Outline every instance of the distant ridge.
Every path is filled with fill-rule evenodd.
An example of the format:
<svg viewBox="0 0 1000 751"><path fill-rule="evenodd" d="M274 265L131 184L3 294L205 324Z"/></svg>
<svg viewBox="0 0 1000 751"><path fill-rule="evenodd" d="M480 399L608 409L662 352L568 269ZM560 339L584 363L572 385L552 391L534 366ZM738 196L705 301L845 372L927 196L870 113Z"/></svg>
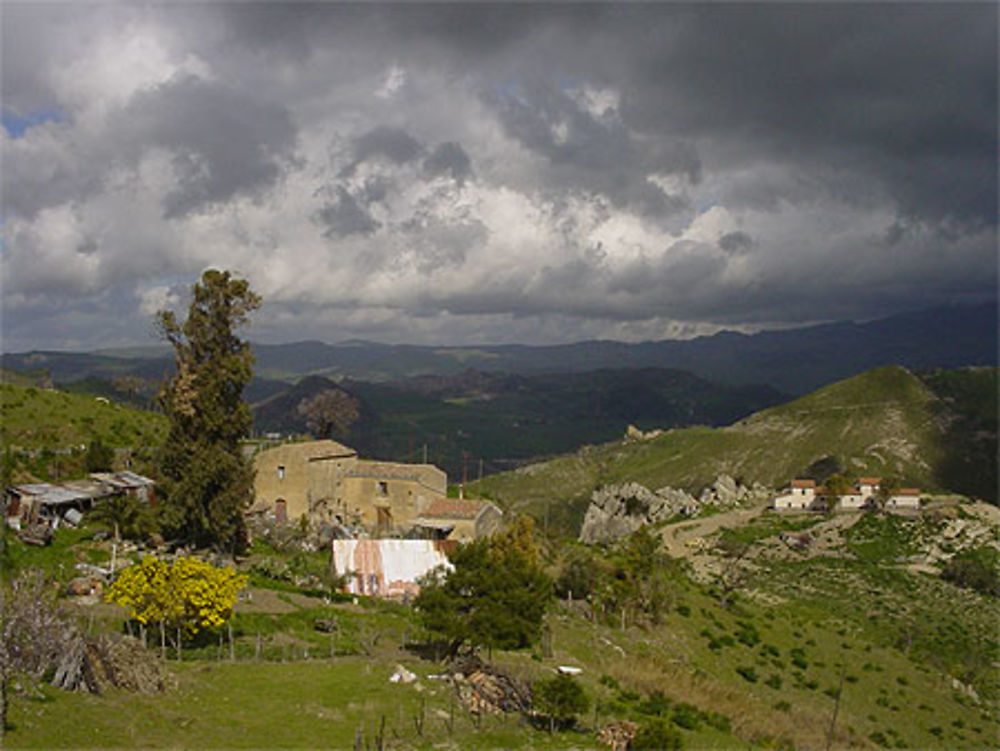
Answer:
<svg viewBox="0 0 1000 751"><path fill-rule="evenodd" d="M997 364L997 309L992 303L908 312L864 323L837 322L795 329L766 331L747 335L729 331L694 339L632 343L593 341L547 346L509 345L449 346L386 345L355 339L333 345L313 340L276 345L254 344L258 377L294 381L309 375L369 381L385 381L414 376L453 374L472 368L483 371L531 374L653 367L686 370L700 377L731 386L765 384L788 394L805 394L821 386L879 366L896 364L913 369ZM172 365L161 347L125 349L126 357L102 353L37 352L2 355L2 367L12 370L48 369L57 383L119 373L158 375Z"/></svg>
<svg viewBox="0 0 1000 751"><path fill-rule="evenodd" d="M775 487L820 462L834 463L853 475L891 476L925 490L958 492L997 501L997 368L972 368L928 372L921 378L899 365L874 369L827 386L807 396L756 413L726 428L691 428L672 430L652 440L614 442L486 478L482 488L490 497L503 501L583 501L602 484L635 481L653 489L668 485L698 491L724 472L747 484L758 482Z"/></svg>

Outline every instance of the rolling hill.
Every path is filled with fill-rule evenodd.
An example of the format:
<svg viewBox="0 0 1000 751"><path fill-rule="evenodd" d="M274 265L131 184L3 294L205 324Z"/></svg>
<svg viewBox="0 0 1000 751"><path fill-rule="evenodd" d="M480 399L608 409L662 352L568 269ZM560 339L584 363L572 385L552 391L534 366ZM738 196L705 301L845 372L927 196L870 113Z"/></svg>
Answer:
<svg viewBox="0 0 1000 751"><path fill-rule="evenodd" d="M774 486L804 472L817 461L835 461L851 473L891 476L928 490L945 490L997 500L996 477L997 438L996 427L997 369L980 368L928 373L922 378L900 366L875 369L824 388L791 402L756 413L726 428L678 428L651 440L618 442L587 447L573 454L483 479L481 490L487 495L507 503L526 501L569 501L572 507L584 502L595 488L611 482L635 481L652 488L671 486L696 490L709 484L722 472L748 483L755 481Z"/></svg>
<svg viewBox="0 0 1000 751"><path fill-rule="evenodd" d="M482 458L484 474L507 469L531 458L572 451L584 443L608 441L623 434L630 423L643 427L727 424L758 409L784 401L787 397L767 387L724 387L680 371L645 369L526 376L468 370L453 376L425 376L382 384L345 380L338 384L321 376L309 376L280 392L268 393L252 405L257 432L305 433L305 419L296 412L299 402L327 388L343 388L361 403L360 418L347 434L337 437L371 458L419 461L426 445L428 459L442 467L455 481L461 476L463 455L475 463L474 474Z"/></svg>

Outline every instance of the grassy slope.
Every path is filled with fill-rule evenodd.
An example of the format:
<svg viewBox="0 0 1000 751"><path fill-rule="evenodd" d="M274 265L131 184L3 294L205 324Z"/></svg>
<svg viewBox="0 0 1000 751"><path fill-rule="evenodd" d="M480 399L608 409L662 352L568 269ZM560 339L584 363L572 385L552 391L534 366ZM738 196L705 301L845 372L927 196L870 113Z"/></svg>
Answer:
<svg viewBox="0 0 1000 751"><path fill-rule="evenodd" d="M667 485L697 489L724 472L748 482L755 481L770 485L780 484L823 457L835 456L856 474L892 475L925 489L942 488L940 468L946 459L944 413L948 406L918 378L901 367L885 367L833 384L798 400L760 412L724 429L695 428L669 431L655 440L590 447L575 454L483 480L483 492L504 501L583 500L599 484L633 480L654 488Z"/></svg>
<svg viewBox="0 0 1000 751"><path fill-rule="evenodd" d="M130 409L114 404L103 404L92 397L55 391L0 384L0 407L3 417L0 432L4 445L13 445L24 449L62 448L81 445L97 437L110 446L134 446L152 445L161 441L165 433L166 421L162 415Z"/></svg>
<svg viewBox="0 0 1000 751"><path fill-rule="evenodd" d="M617 718L648 719L642 705L652 692L730 717L732 732L722 732L704 724L682 732L686 748L822 748L834 707L834 693L845 676L833 747L874 748L882 745L931 749L989 748L998 735L996 623L1000 620L1000 601L959 590L935 577L910 574L895 565L912 535L895 527L928 523L868 517L844 537L843 558L782 559L769 553L784 522L764 519L746 531L758 546L757 573L734 608L722 608L711 590L680 576L673 581L672 606L658 626L621 628L586 617L586 605L560 603L550 617L552 655L502 651L494 655L497 665L525 680L549 676L554 665L571 664L584 668L580 680L597 705L580 719L585 731ZM240 605L234 622L237 664L221 661L214 637L186 650L183 664L169 663L179 688L161 697L144 697L113 691L97 697L45 689L43 699L14 698L10 747L173 747L196 748L352 747L359 727L370 743L384 716L389 748L599 748L589 732L550 735L521 724L516 717L484 719L480 726L459 708L450 732L451 691L426 677L443 669L436 662L422 661L400 647L415 630L412 613L404 606L382 603L324 605L320 600L278 591L258 592L252 604ZM58 532L54 548L38 549L14 543L20 565L40 565L60 577L72 575L63 558L76 552L93 561L108 544L88 541L86 530ZM387 682L397 662L420 675L423 691ZM92 629L120 629L120 612L100 605ZM313 619L333 614L341 625L334 642L312 628ZM977 703L953 689L952 675L976 686L984 701ZM417 738L413 723L424 701L425 735ZM257 636L262 635L264 661L253 661Z"/></svg>

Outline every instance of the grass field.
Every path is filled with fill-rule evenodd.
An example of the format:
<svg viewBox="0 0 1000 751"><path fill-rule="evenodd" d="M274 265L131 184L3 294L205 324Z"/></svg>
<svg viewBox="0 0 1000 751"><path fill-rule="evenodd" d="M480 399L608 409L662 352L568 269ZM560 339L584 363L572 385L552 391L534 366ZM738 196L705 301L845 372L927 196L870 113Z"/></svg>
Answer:
<svg viewBox="0 0 1000 751"><path fill-rule="evenodd" d="M1000 603L926 575L911 574L897 564L918 531L874 516L843 532L843 557L777 558L766 553L780 531L805 526L808 519L764 517L741 529L719 531L755 546L754 575L727 607L714 587L675 574L668 609L659 623L621 628L616 614L593 614L585 602L559 602L548 617L548 639L532 650L494 653L494 664L507 673L528 682L551 675L556 664L581 666L580 681L593 702L574 730L552 735L517 716L476 718L460 708L448 683L428 678L444 668L404 648L421 637L413 612L406 605L365 600L325 603L284 583L280 589L254 587L252 599L239 603L233 623L235 663L214 633L186 646L179 664L170 649L167 667L176 676L177 688L161 696L137 696L114 691L98 696L65 693L46 688L40 696L14 698L10 747L352 748L359 733L370 748L381 728L388 748L597 748L592 731L610 720L668 718L680 732L685 748L824 748L835 709L833 748L985 749L995 747L1000 729L997 633ZM60 532L53 548L12 547L19 565L40 566L62 579L75 559L101 561L107 547L84 531ZM121 630L124 615L110 605L76 606L87 629ZM397 685L387 680L398 663L420 676L417 685ZM333 617L340 625L334 637L315 630L314 620Z"/></svg>

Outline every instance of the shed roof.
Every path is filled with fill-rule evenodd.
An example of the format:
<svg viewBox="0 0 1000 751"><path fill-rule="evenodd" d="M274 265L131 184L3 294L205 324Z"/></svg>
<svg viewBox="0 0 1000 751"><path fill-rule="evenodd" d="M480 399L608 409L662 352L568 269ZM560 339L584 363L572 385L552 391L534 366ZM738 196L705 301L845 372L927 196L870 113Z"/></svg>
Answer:
<svg viewBox="0 0 1000 751"><path fill-rule="evenodd" d="M878 477L862 477L858 479L858 485L880 485L882 478Z"/></svg>
<svg viewBox="0 0 1000 751"><path fill-rule="evenodd" d="M129 471L118 471L120 472L102 473L104 472L91 473L91 478L109 485L116 489L129 489L152 486L156 483L149 478L137 474Z"/></svg>
<svg viewBox="0 0 1000 751"><path fill-rule="evenodd" d="M815 488L816 484L814 480L808 479L793 479L790 484L792 488Z"/></svg>
<svg viewBox="0 0 1000 751"><path fill-rule="evenodd" d="M43 505L59 505L72 503L82 500L86 500L92 497L85 493L71 488L44 483L35 483L14 486L14 490L23 496L33 496L39 499Z"/></svg>

